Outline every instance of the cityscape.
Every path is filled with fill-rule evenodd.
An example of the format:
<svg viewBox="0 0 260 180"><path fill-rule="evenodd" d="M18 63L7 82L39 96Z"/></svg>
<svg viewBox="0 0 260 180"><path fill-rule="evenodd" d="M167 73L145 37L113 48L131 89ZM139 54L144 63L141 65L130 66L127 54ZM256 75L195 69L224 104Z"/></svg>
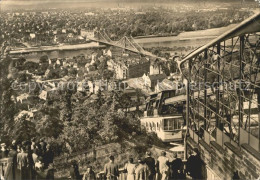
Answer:
<svg viewBox="0 0 260 180"><path fill-rule="evenodd" d="M52 0L0 0L0 100L0 180L67 180L163 180L202 179L212 180L233 179L260 179L260 17L260 4L258 0L142 0L138 1L122 0Z"/></svg>

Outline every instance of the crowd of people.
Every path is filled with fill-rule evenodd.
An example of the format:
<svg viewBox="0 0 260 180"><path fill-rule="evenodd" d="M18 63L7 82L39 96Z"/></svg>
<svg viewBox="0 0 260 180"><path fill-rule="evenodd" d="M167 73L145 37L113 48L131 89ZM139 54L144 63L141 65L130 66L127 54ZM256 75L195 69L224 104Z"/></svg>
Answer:
<svg viewBox="0 0 260 180"><path fill-rule="evenodd" d="M18 144L15 139L9 147L4 143L1 144L1 150L0 159L8 158L12 160L8 165L5 172L5 177L8 177L8 179L22 180L41 179L47 179L49 180L54 179L54 169L53 165L54 153L50 145L46 143L42 138L38 143L34 140L30 141L24 141Z"/></svg>
<svg viewBox="0 0 260 180"><path fill-rule="evenodd" d="M109 156L109 162L105 164L103 172L96 175L91 166L87 166L87 171L82 175L80 175L78 166L76 162L72 163L70 170L70 178L77 180L93 180L100 179L115 180L119 179L120 173L126 173L126 180L171 180L186 179L186 175L190 176L193 179L202 179L202 170L203 162L200 158L199 150L195 148L193 152L194 153L190 153L190 154L185 167L181 157L180 159L176 153L174 156L174 158L171 162L167 156L166 158L166 153L167 152L163 151L156 161L151 155L151 152L147 152L144 159L138 157L137 163L134 163L134 158L130 157L128 161L124 166L123 171L119 169L118 165L115 161L114 156Z"/></svg>
<svg viewBox="0 0 260 180"><path fill-rule="evenodd" d="M189 156L185 166L182 160L176 153L172 161L166 156L166 152L163 150L157 160L151 156L151 152L148 151L145 158L138 158L137 163L134 162L134 158L130 157L125 165L123 169L119 169L119 165L115 161L115 157L111 155L109 158L109 162L104 165L104 171L96 174L91 165L87 165L87 170L82 174L80 174L79 167L75 160L71 162L71 166L69 170L69 179L76 180L94 180L98 179L113 180L119 179L120 174L124 174L125 180L176 180L187 179L187 176L195 180L203 179L203 168L204 162L201 160L199 151L196 147L194 150L189 152ZM7 179L18 180L54 180L54 172L55 172L53 163L54 155L49 143L48 145L44 140L40 140L40 142L30 141L25 141L18 145L14 140L8 149L5 143L1 143L0 159L9 158L10 160L4 174ZM236 180L240 179L238 175L238 171L235 171L232 179ZM0 179L5 177L0 176Z"/></svg>

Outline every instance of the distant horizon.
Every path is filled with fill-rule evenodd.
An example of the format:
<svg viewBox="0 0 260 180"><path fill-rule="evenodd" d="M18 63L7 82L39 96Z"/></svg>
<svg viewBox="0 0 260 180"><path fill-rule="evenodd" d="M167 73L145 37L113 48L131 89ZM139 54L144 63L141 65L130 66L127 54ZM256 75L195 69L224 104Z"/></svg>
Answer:
<svg viewBox="0 0 260 180"><path fill-rule="evenodd" d="M101 2L99 1L108 2L112 2L110 1L117 2L163 2L186 1L191 1L195 2L198 1L207 2L211 2L208 0L0 0L2 2L17 2L21 1L36 2ZM248 2L255 2L255 0L214 0L214 1L231 2L243 2L241 1Z"/></svg>
<svg viewBox="0 0 260 180"><path fill-rule="evenodd" d="M222 4L226 6L231 6L234 4L239 4L243 3L244 4L255 3L255 0L212 0L157 0L0 0L1 10L5 11L14 10L24 10L22 9L30 10L34 9L35 10L56 8L61 9L68 9L91 8L111 8L126 7L137 8L137 9L150 6L161 6L169 8L170 7L176 7L176 5L182 5L184 4L196 7L199 6L222 6Z"/></svg>

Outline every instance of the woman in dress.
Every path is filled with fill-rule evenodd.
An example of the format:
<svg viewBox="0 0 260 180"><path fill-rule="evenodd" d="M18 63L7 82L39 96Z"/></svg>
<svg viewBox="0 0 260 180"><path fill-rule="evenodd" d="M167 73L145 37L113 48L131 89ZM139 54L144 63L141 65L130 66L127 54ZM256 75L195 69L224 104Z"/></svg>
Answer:
<svg viewBox="0 0 260 180"><path fill-rule="evenodd" d="M124 168L127 173L127 180L135 180L135 174L136 164L133 163L133 158L129 158L129 160L127 164L125 166L125 168Z"/></svg>

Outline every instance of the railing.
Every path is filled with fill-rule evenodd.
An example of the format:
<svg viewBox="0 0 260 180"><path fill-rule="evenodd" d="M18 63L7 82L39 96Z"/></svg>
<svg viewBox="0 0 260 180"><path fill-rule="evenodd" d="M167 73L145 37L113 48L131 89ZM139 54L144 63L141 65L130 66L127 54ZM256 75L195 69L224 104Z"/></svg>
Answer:
<svg viewBox="0 0 260 180"><path fill-rule="evenodd" d="M119 168L119 175L118 180L126 180L127 176L127 175L122 167L120 170ZM105 180L106 178L104 172L105 171L102 171L97 174L97 178L95 179L100 180Z"/></svg>
<svg viewBox="0 0 260 180"><path fill-rule="evenodd" d="M122 167L120 170L119 168L119 175L118 180L126 180L127 178L127 174ZM106 180L106 178L104 172L105 171L100 171L102 172L97 173L96 178L98 180ZM186 168L186 166L187 160L183 160L182 163L183 161L183 170L187 169ZM156 172L155 177L158 177L158 173L157 174Z"/></svg>
<svg viewBox="0 0 260 180"><path fill-rule="evenodd" d="M13 173L10 173L11 171L12 162L13 158L2 158L4 159L0 159L0 180L3 180L12 179L12 177Z"/></svg>

